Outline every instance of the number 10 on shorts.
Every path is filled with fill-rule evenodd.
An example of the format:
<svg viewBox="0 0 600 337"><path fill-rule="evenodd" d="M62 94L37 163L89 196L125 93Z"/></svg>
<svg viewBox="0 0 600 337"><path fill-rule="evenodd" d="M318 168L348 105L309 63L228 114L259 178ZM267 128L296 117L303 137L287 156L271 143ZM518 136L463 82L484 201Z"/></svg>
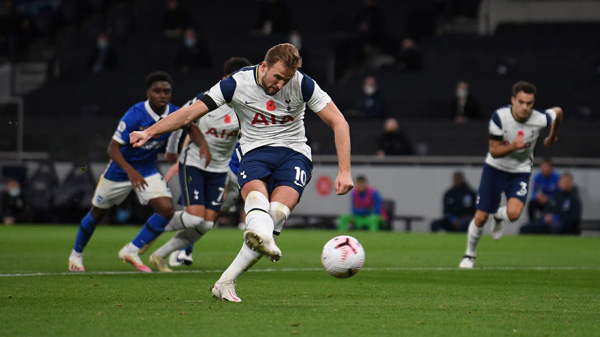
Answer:
<svg viewBox="0 0 600 337"><path fill-rule="evenodd" d="M306 172L299 167L297 166L295 166L295 171L296 171L295 175L295 179L294 184L301 187L305 187L307 181L307 177Z"/></svg>

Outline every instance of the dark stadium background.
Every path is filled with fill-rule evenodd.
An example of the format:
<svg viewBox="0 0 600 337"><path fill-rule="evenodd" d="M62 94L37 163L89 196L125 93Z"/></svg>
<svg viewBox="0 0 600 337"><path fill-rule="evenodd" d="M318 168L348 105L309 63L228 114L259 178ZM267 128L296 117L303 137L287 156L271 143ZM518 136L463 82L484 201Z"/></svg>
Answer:
<svg viewBox="0 0 600 337"><path fill-rule="evenodd" d="M165 0L42 0L1 1L0 64L0 92L1 100L0 149L4 178L20 173L14 170L24 163L45 159L58 163L102 163L108 160L106 148L119 119L131 104L145 99L143 80L148 73L159 70L169 71L174 80L173 103L180 105L197 93L207 89L221 78L223 61L232 56L242 56L257 64L271 45L289 41L290 31L297 31L302 39L303 70L315 79L332 97L340 109L348 115L352 133L352 153L360 156L359 164L368 165L374 162L385 165L425 164L433 162L451 167L457 158L477 158L463 164L480 164L487 150L487 124L493 109L509 103L511 85L521 79L537 84L536 108L560 106L565 110L565 120L557 146L548 150L538 143L536 157L552 156L563 166L597 168L600 144L597 134L600 112L600 13L593 1L554 1L550 6L541 1L442 0L373 1L378 9L365 11L364 5L372 1L344 0L274 1L178 1L186 24L197 29L204 63L184 73L177 64L177 56L183 37L168 37L165 31ZM374 75L385 97L386 115L397 119L417 150L418 157L373 159L382 130L383 119L353 119L351 113L361 92L363 78ZM483 111L483 119L458 124L450 119L448 109L458 80L467 80ZM307 136L318 161L335 152L330 131L314 114L306 113ZM98 33L107 32L116 51L117 67L98 73L92 72L89 65ZM414 69L406 65L401 46L408 37L416 43L421 62ZM362 52L365 42L379 47L378 59L368 61ZM271 33L265 35L262 14L279 13L271 24ZM366 20L374 27L370 33L360 32L359 25ZM16 14L8 13L9 2L13 4ZM281 26L281 17L289 24Z"/></svg>

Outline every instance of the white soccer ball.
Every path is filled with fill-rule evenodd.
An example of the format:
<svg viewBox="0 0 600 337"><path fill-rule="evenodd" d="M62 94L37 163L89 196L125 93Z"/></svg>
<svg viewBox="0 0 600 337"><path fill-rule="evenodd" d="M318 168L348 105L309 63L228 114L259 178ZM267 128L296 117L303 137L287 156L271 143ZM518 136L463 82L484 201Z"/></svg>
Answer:
<svg viewBox="0 0 600 337"><path fill-rule="evenodd" d="M365 252L363 247L358 240L351 236L343 235L335 237L327 242L323 248L321 259L322 264L325 270L332 275L338 278L347 278L352 276L359 272L364 263L365 257Z"/></svg>

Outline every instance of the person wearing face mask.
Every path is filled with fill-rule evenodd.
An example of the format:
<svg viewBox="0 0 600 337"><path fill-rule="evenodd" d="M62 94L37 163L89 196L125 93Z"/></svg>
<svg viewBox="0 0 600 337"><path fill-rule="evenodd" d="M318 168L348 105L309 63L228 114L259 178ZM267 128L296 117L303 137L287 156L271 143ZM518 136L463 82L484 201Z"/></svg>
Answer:
<svg viewBox="0 0 600 337"><path fill-rule="evenodd" d="M2 196L2 206L1 211L4 225L12 225L18 223L32 222L32 213L20 185L19 181L11 177L6 185L6 190Z"/></svg>
<svg viewBox="0 0 600 337"><path fill-rule="evenodd" d="M375 77L371 76L367 76L363 82L363 93L360 99L359 98L357 109L361 112L363 117L367 119L380 119L386 117L385 108L385 99L383 93L378 89L377 84Z"/></svg>
<svg viewBox="0 0 600 337"><path fill-rule="evenodd" d="M90 70L94 73L99 73L104 72L108 70L117 70L119 66L118 58L116 52L114 48L110 42L110 36L106 33L100 33L97 37L95 46L92 55L90 59L89 66Z"/></svg>
<svg viewBox="0 0 600 337"><path fill-rule="evenodd" d="M176 59L176 66L181 72L186 73L195 69L210 67L211 61L207 49L202 40L198 38L197 31L193 28L189 27L184 31L182 44L179 48Z"/></svg>
<svg viewBox="0 0 600 337"><path fill-rule="evenodd" d="M456 83L455 97L450 107L451 117L458 123L463 123L469 120L477 119L481 119L481 109L479 103L469 92L469 84L465 81L460 81Z"/></svg>

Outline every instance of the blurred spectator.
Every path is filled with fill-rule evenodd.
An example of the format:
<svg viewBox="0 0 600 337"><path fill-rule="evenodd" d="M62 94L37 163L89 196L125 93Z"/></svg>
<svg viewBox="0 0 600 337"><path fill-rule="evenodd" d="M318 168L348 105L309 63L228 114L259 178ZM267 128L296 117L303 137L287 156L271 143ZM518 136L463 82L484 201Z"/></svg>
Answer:
<svg viewBox="0 0 600 337"><path fill-rule="evenodd" d="M211 61L207 47L198 38L196 30L192 28L187 28L184 35L183 42L178 51L176 61L176 65L181 72L189 72L190 70L210 67Z"/></svg>
<svg viewBox="0 0 600 337"><path fill-rule="evenodd" d="M540 166L540 172L535 175L533 181L533 185L531 191L531 198L528 205L528 213L530 221L534 221L539 219L542 212L548 204L548 202L558 191L558 183L560 179L560 174L554 171L552 161L550 158L544 158Z"/></svg>
<svg viewBox="0 0 600 337"><path fill-rule="evenodd" d="M302 48L302 38L298 30L292 30L289 35L288 38L288 42L293 45L300 51Z"/></svg>
<svg viewBox="0 0 600 337"><path fill-rule="evenodd" d="M405 38L402 42L400 51L397 57L397 63L400 70L409 71L420 71L422 68L422 55L415 42L415 41L409 38Z"/></svg>
<svg viewBox="0 0 600 337"><path fill-rule="evenodd" d="M363 86L363 93L357 104L357 108L361 113L361 117L368 119L377 119L385 117L385 99L383 94L378 88L376 79L372 76L368 76L364 79Z"/></svg>
<svg viewBox="0 0 600 337"><path fill-rule="evenodd" d="M559 184L559 191L553 195L544 211L542 218L528 223L520 228L520 234L579 234L582 209L578 191L573 182L573 176L569 173L565 173L560 177Z"/></svg>
<svg viewBox="0 0 600 337"><path fill-rule="evenodd" d="M398 122L395 118L387 118L384 123L384 133L380 140L376 154L379 157L394 155L412 155L414 152L412 145L407 135L402 130Z"/></svg>
<svg viewBox="0 0 600 337"><path fill-rule="evenodd" d="M465 81L459 81L456 85L455 93L455 97L450 107L451 116L455 122L460 123L464 123L471 119L481 119L481 109L478 101L470 94L469 89L469 84Z"/></svg>
<svg viewBox="0 0 600 337"><path fill-rule="evenodd" d="M31 32L30 21L16 12L14 1L8 0L3 2L3 9L2 14L0 17L0 55L5 54L9 59L14 60L20 57L26 52Z"/></svg>
<svg viewBox="0 0 600 337"><path fill-rule="evenodd" d="M22 193L21 186L18 180L12 178L8 180L5 193L3 191L1 202L2 206L1 211L4 225L12 225L18 223L25 223L32 222L33 218L33 215L24 193Z"/></svg>
<svg viewBox="0 0 600 337"><path fill-rule="evenodd" d="M283 0L267 0L261 2L259 9L259 18L257 23L257 27L263 35L269 35L272 33L288 33L291 29L291 19L290 15L291 11L287 7Z"/></svg>
<svg viewBox="0 0 600 337"><path fill-rule="evenodd" d="M119 68L119 62L117 54L115 49L111 43L109 35L106 33L100 33L97 37L96 41L89 64L90 70L94 73L101 73L108 70L115 70Z"/></svg>
<svg viewBox="0 0 600 337"><path fill-rule="evenodd" d="M365 176L358 176L356 180L356 185L352 193L352 214L341 215L338 220L338 228L342 231L348 231L351 223L354 229L366 228L370 231L378 231L382 223L389 220L383 204L383 200L379 191L368 185L367 180Z"/></svg>
<svg viewBox="0 0 600 337"><path fill-rule="evenodd" d="M468 228L469 224L475 213L475 206L476 194L467 183L462 172L455 172L453 176L453 186L444 193L443 207L444 217L440 219L434 220L431 224L431 231L436 232L442 230L450 232L466 232Z"/></svg>
<svg viewBox="0 0 600 337"><path fill-rule="evenodd" d="M176 38L181 36L185 28L188 24L188 19L186 13L181 9L178 0L167 0L166 7L164 15L163 22L164 33L166 37Z"/></svg>

